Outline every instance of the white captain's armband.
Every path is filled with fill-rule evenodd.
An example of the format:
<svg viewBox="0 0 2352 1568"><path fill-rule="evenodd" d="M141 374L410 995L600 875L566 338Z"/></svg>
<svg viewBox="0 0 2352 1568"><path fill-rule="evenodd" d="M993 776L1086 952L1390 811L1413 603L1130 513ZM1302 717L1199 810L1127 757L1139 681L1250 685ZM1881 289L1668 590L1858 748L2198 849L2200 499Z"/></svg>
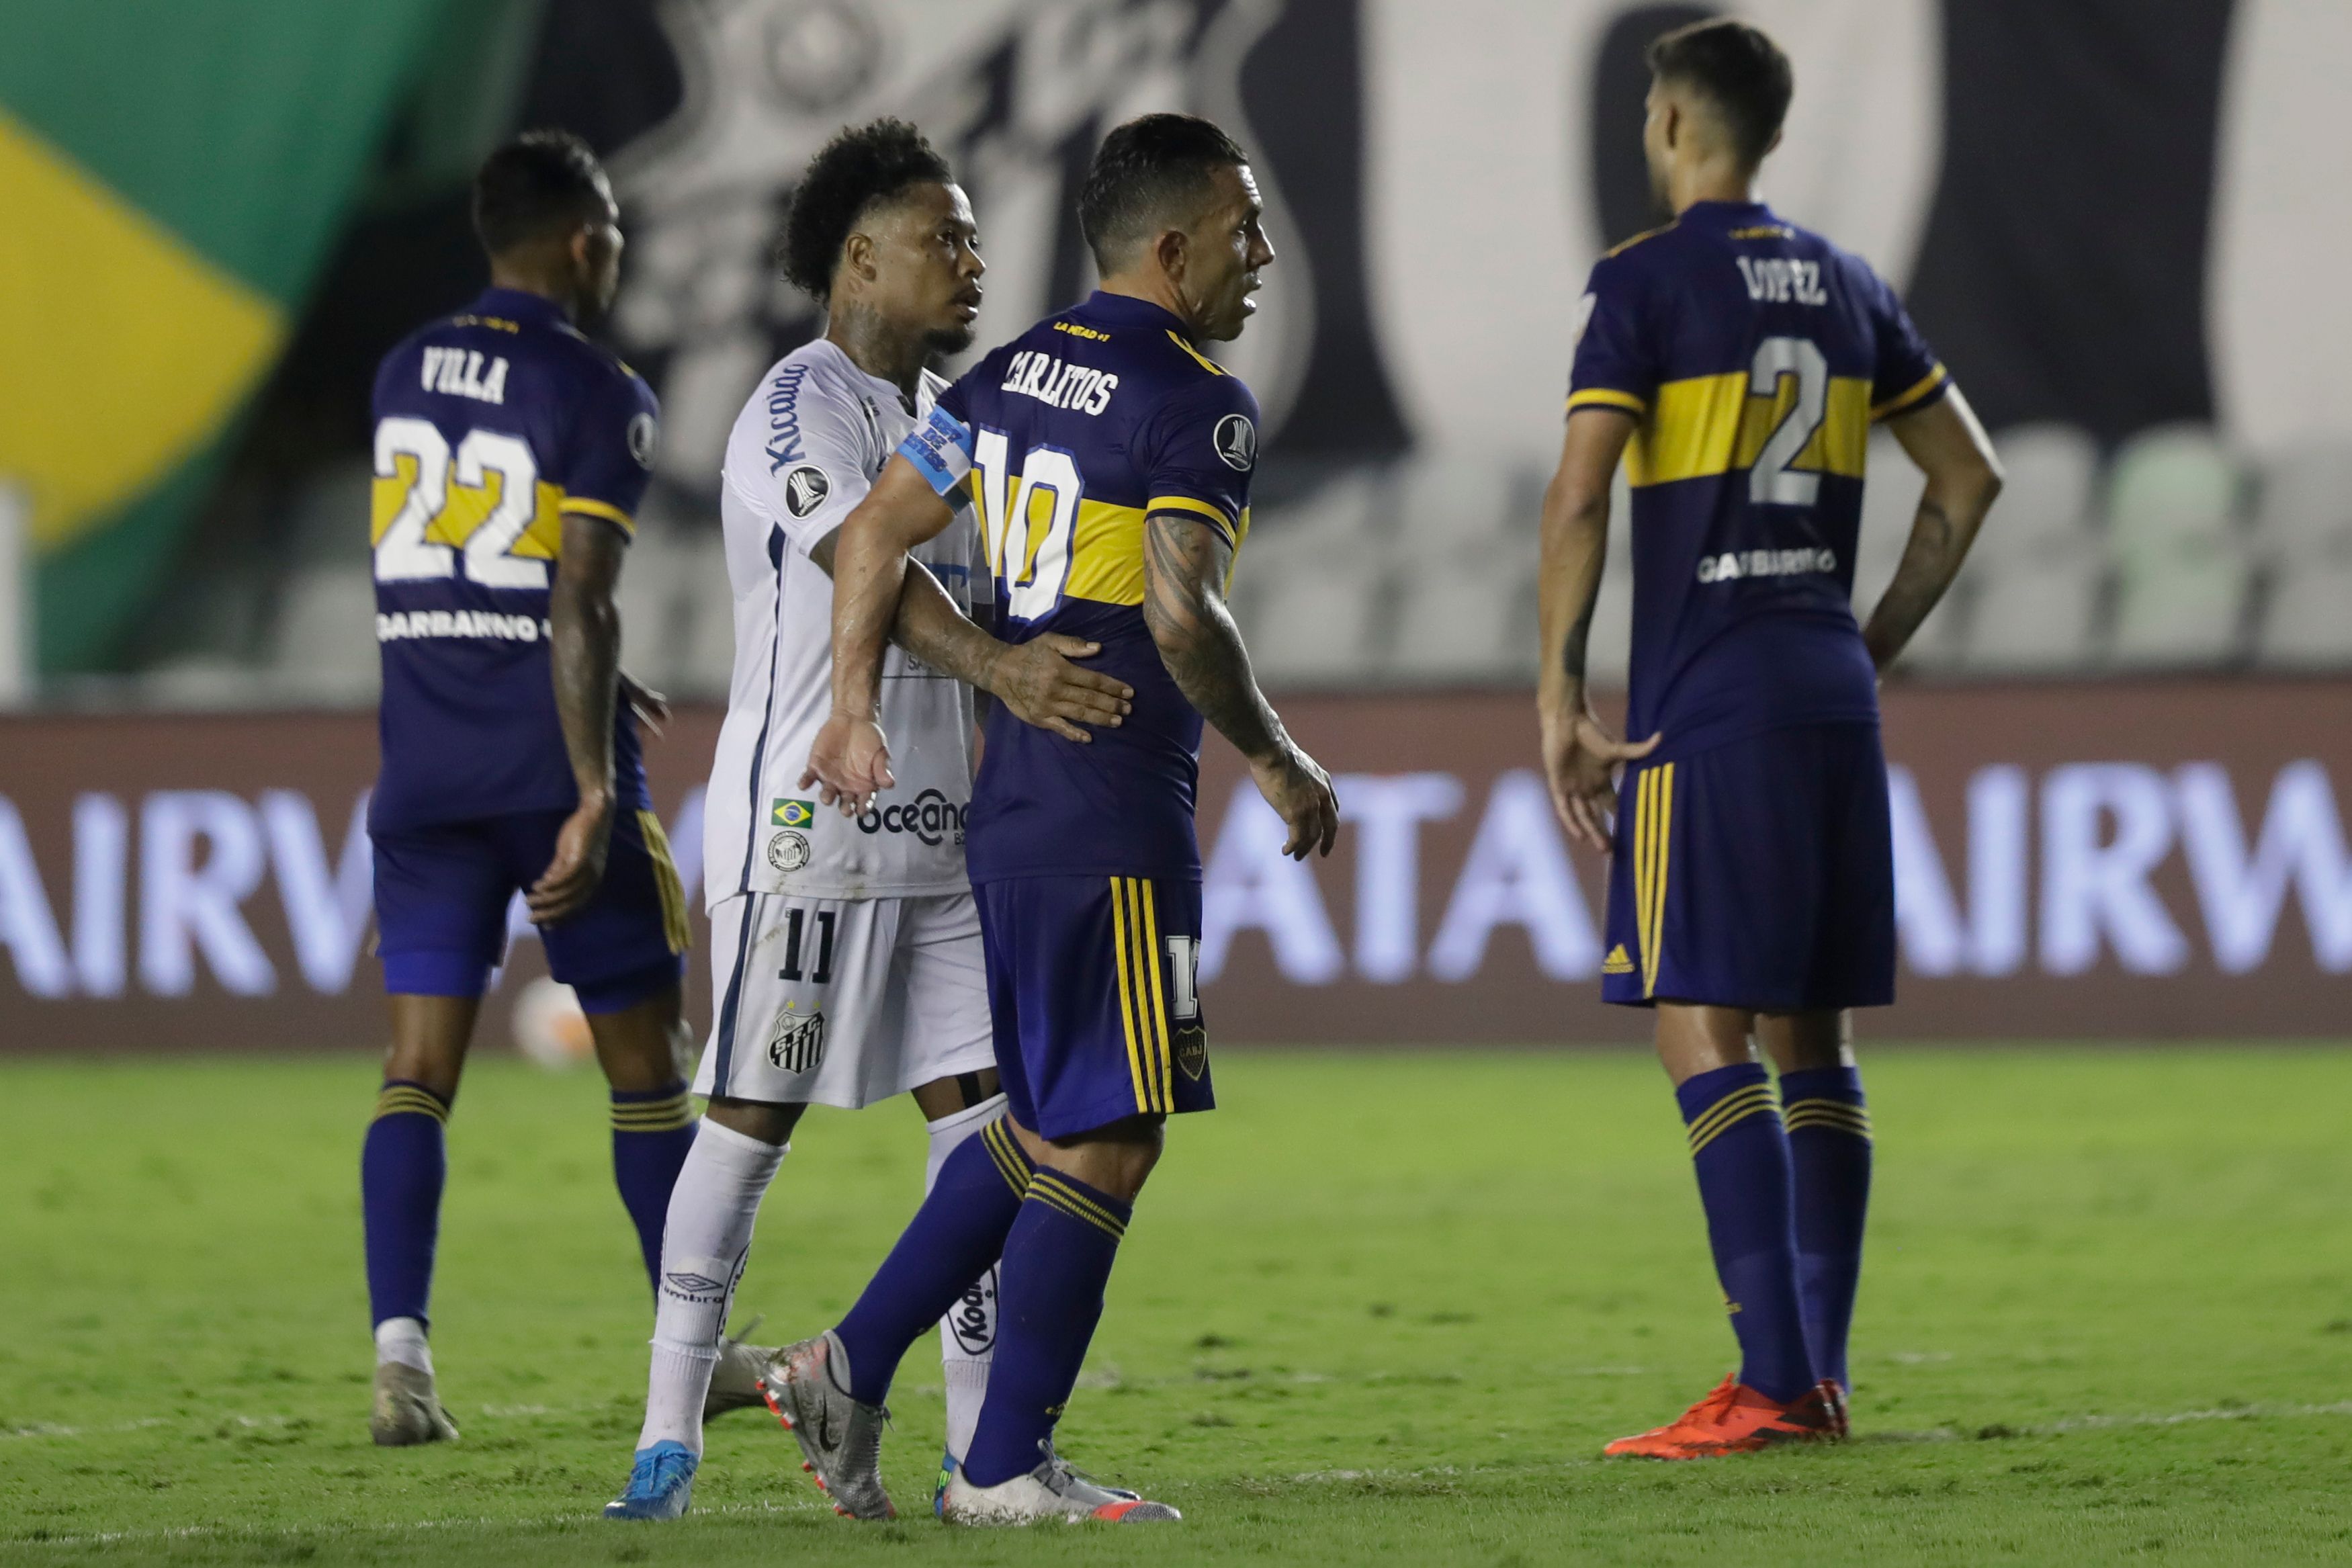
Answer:
<svg viewBox="0 0 2352 1568"><path fill-rule="evenodd" d="M964 484L971 468L974 439L971 427L944 410L935 406L926 421L908 435L898 447L898 454L909 461L941 497L949 497Z"/></svg>

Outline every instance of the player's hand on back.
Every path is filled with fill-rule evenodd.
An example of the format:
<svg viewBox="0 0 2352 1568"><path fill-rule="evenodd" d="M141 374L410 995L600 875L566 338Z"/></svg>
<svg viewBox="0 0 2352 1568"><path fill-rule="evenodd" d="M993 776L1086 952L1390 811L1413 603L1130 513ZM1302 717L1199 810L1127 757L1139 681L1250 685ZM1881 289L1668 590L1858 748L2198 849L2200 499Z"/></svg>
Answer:
<svg viewBox="0 0 2352 1568"><path fill-rule="evenodd" d="M1617 772L1622 764L1647 757L1663 740L1657 733L1638 743L1622 741L1590 711L1558 712L1547 707L1542 715L1541 748L1549 792L1559 817L1573 840L1603 855L1610 851L1617 801Z"/></svg>
<svg viewBox="0 0 2352 1568"><path fill-rule="evenodd" d="M888 739L873 717L835 712L821 726L799 787L818 787L823 804L837 806L845 816L856 817L870 805L875 795L897 783L889 766Z"/></svg>
<svg viewBox="0 0 2352 1568"><path fill-rule="evenodd" d="M1335 795L1328 774L1314 760L1285 737L1276 750L1251 764L1253 777L1263 796L1283 820L1287 830L1284 851L1286 857L1302 860L1310 853L1328 856L1333 847L1340 819Z"/></svg>
<svg viewBox="0 0 2352 1568"><path fill-rule="evenodd" d="M554 924L579 911L593 897L601 882L606 866L613 819L613 805L609 796L584 797L560 829L553 856L547 868L525 897L531 921L540 925Z"/></svg>
<svg viewBox="0 0 2352 1568"><path fill-rule="evenodd" d="M1083 744L1092 740L1085 725L1118 727L1131 710L1132 689L1116 678L1076 665L1071 660L1090 658L1100 652L1099 644L1059 634L1044 634L1027 642L1003 647L992 662L988 690L1020 721Z"/></svg>

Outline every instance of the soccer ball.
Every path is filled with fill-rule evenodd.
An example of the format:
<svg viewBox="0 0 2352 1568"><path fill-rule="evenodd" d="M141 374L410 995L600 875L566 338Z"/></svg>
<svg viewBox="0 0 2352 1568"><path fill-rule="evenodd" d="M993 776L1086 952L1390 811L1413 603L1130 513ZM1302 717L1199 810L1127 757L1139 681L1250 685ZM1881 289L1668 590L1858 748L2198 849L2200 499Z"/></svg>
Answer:
<svg viewBox="0 0 2352 1568"><path fill-rule="evenodd" d="M587 1020L572 987L543 975L530 982L516 999L512 1015L512 1031L516 1048L530 1060L551 1071L569 1070L593 1056L593 1042Z"/></svg>

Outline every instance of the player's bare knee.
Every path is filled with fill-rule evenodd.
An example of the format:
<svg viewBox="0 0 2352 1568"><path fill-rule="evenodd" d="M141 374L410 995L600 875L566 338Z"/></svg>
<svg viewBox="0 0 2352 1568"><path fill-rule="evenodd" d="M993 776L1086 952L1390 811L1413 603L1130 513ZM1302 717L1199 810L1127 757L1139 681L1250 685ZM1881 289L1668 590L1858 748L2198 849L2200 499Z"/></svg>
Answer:
<svg viewBox="0 0 2352 1568"><path fill-rule="evenodd" d="M691 1056L692 1038L683 1021L681 994L676 986L617 1011L588 1014L588 1022L599 1065L612 1088L626 1093L669 1088L684 1077Z"/></svg>
<svg viewBox="0 0 2352 1568"><path fill-rule="evenodd" d="M766 1102L715 1097L710 1100L706 1113L707 1119L730 1131L778 1148L788 1142L805 1108L805 1104Z"/></svg>
<svg viewBox="0 0 2352 1568"><path fill-rule="evenodd" d="M1843 1010L1813 1010L1791 1013L1759 1015L1756 1023L1756 1035L1778 1071L1788 1072L1852 1065L1854 1059L1852 1043L1850 1013Z"/></svg>
<svg viewBox="0 0 2352 1568"><path fill-rule="evenodd" d="M1023 1141L1037 1164L1061 1172L1124 1201L1132 1201L1139 1193L1163 1152L1165 1115L1154 1113L1133 1116L1071 1137L1048 1141L1031 1135Z"/></svg>
<svg viewBox="0 0 2352 1568"><path fill-rule="evenodd" d="M397 994L389 998L394 1039L386 1053L383 1077L388 1079L421 1084L446 1100L454 1098L460 1079L478 1005L478 998Z"/></svg>

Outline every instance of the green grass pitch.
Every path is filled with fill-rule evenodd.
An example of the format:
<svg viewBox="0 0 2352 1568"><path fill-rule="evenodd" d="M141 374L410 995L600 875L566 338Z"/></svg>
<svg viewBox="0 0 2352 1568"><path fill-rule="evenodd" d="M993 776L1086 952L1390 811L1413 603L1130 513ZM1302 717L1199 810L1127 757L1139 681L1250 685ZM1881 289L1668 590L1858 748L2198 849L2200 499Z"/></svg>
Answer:
<svg viewBox="0 0 2352 1568"><path fill-rule="evenodd" d="M477 1064L454 1120L435 1345L460 1444L379 1452L364 1430L369 1360L357 1220L356 1152L374 1079L365 1060L6 1065L0 1084L0 1561L10 1563L2278 1563L2352 1559L2352 1052L2022 1048L1888 1051L1868 1062L1881 1173L1856 1343L1855 1443L1679 1467L1598 1460L1601 1442L1675 1414L1732 1360L1672 1104L1654 1066L1637 1054L1225 1054L1219 1114L1182 1120L1131 1234L1063 1446L1096 1473L1147 1485L1188 1515L1169 1530L950 1533L927 1515L942 1415L934 1351L919 1345L900 1375L887 1462L906 1521L863 1528L830 1515L772 1423L746 1412L715 1425L692 1518L678 1526L609 1526L595 1516L624 1475L640 1410L648 1304L606 1164L601 1084L490 1058ZM780 1337L819 1328L847 1303L917 1198L921 1128L907 1105L811 1116L769 1202L740 1302Z"/></svg>

